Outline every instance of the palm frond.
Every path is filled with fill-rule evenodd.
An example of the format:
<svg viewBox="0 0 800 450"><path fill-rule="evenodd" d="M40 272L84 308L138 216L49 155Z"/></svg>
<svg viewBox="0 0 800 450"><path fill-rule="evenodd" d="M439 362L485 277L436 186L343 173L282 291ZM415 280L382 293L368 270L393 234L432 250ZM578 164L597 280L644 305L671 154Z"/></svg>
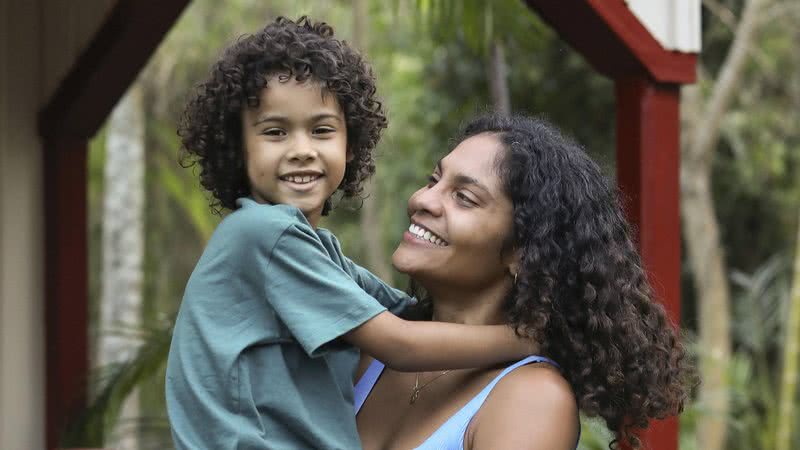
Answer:
<svg viewBox="0 0 800 450"><path fill-rule="evenodd" d="M105 444L109 430L113 429L118 419L121 408L125 400L136 387L149 380L161 371L166 362L172 335L172 320L167 320L159 326L142 329L143 343L134 356L125 362L99 368L95 371L94 376L98 389L80 415L70 422L61 440L61 445L66 447L77 446L101 446Z"/></svg>

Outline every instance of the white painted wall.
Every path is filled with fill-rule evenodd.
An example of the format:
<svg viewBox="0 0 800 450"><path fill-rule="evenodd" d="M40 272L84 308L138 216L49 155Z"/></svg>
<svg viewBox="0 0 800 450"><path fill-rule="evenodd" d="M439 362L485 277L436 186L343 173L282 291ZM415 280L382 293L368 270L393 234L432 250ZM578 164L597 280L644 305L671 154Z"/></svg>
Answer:
<svg viewBox="0 0 800 450"><path fill-rule="evenodd" d="M0 448L4 450L32 450L44 448L45 401L43 279L43 224L41 152L36 127L36 115L39 107L40 39L38 28L40 1L0 0L0 97Z"/></svg>
<svg viewBox="0 0 800 450"><path fill-rule="evenodd" d="M699 53L701 46L701 0L626 0L628 6L644 25L665 49L688 53Z"/></svg>

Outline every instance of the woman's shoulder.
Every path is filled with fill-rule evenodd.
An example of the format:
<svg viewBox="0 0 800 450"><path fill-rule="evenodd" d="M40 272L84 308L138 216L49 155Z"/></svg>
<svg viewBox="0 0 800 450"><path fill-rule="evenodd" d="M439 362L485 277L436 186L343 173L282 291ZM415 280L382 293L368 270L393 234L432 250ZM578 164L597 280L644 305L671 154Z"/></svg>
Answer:
<svg viewBox="0 0 800 450"><path fill-rule="evenodd" d="M577 415L577 406L574 394L568 382L556 367L543 362L521 366L510 372L497 383L484 406L491 409L494 403L498 410L505 411L509 413L524 413L528 411L539 411L543 408L547 410L549 414L560 414L567 418Z"/></svg>
<svg viewBox="0 0 800 450"><path fill-rule="evenodd" d="M549 401L558 401L575 405L575 399L571 387L558 368L546 362L542 361L521 366L510 372L498 382L493 391L493 395L500 396L517 396L521 395L527 398L527 394L536 393L538 397L546 396Z"/></svg>
<svg viewBox="0 0 800 450"><path fill-rule="evenodd" d="M519 367L509 373L498 382L475 417L468 438L473 444L469 448L490 448L481 443L496 443L493 448L546 449L555 448L574 449L577 441L579 423L577 403L573 392L568 382L554 366L546 363L535 363Z"/></svg>

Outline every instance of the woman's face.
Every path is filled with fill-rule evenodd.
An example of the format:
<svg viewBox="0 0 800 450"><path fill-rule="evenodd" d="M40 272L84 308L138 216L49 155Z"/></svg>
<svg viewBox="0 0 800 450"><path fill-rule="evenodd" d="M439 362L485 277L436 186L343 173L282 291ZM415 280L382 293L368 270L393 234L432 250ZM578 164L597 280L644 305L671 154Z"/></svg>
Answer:
<svg viewBox="0 0 800 450"><path fill-rule="evenodd" d="M437 164L428 184L414 193L408 201L408 213L411 223L393 256L393 264L399 271L407 274L428 288L443 284L478 289L503 281L509 274L511 259L510 251L503 252L503 244L512 229L512 203L502 188L497 171L497 161L503 149L496 135L481 134L466 139Z"/></svg>

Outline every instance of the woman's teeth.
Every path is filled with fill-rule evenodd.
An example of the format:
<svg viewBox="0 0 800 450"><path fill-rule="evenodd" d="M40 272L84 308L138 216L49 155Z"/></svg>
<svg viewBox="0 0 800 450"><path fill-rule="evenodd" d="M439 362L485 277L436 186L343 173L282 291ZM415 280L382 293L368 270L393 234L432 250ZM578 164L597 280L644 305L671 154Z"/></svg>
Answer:
<svg viewBox="0 0 800 450"><path fill-rule="evenodd" d="M415 236L420 239L425 240L436 245L441 246L447 246L447 242L437 236L428 230L414 224L410 224L408 231Z"/></svg>
<svg viewBox="0 0 800 450"><path fill-rule="evenodd" d="M321 175L304 175L300 176L290 175L281 177L282 180L291 182L293 183L302 184L317 180Z"/></svg>

